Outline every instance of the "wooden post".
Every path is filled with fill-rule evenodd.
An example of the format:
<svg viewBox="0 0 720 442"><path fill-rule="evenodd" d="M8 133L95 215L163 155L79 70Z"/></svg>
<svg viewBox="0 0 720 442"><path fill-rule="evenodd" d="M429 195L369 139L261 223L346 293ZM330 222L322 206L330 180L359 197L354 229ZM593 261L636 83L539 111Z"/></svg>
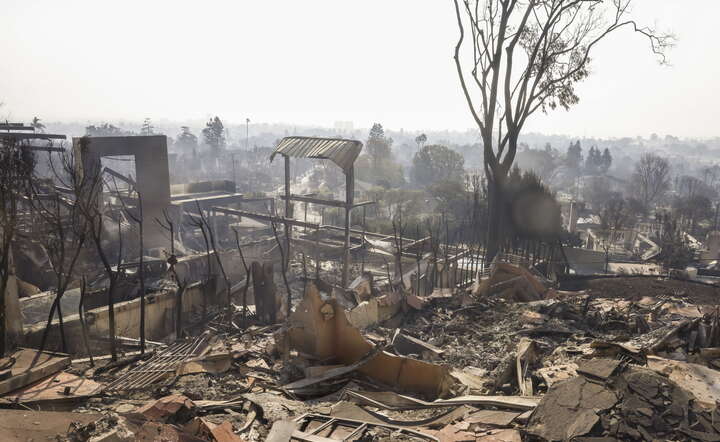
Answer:
<svg viewBox="0 0 720 442"><path fill-rule="evenodd" d="M342 287L347 289L349 282L350 258L350 234L351 214L354 198L354 166L351 166L349 170L346 171L346 193L344 245L342 280Z"/></svg>
<svg viewBox="0 0 720 442"><path fill-rule="evenodd" d="M319 228L315 228L315 242L314 246L316 270L315 280L320 280L320 266L319 243Z"/></svg>
<svg viewBox="0 0 720 442"><path fill-rule="evenodd" d="M366 235L366 207L368 207L364 205L362 206L363 212L363 229L361 239L361 246L364 247ZM364 274L365 270L365 254L363 250L362 257L361 273Z"/></svg>
<svg viewBox="0 0 720 442"><path fill-rule="evenodd" d="M306 201L304 204L304 222L308 222L307 221L308 203ZM307 232L307 226L304 227L304 232Z"/></svg>
<svg viewBox="0 0 720 442"><path fill-rule="evenodd" d="M277 309L276 288L273 277L274 273L272 263L260 263L255 261L251 263L252 280L253 284L257 316L263 324L275 324L277 317Z"/></svg>
<svg viewBox="0 0 720 442"><path fill-rule="evenodd" d="M292 204L290 198L291 195L290 190L290 158L284 154L285 174L285 218L293 218L292 209ZM286 255L285 258L286 261L285 268L289 268L290 252L291 226L285 222Z"/></svg>

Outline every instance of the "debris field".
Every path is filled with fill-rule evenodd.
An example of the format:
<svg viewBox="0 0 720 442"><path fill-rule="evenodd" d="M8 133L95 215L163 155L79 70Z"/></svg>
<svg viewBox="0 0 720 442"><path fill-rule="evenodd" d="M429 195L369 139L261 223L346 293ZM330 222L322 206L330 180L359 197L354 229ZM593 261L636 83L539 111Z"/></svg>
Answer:
<svg viewBox="0 0 720 442"><path fill-rule="evenodd" d="M627 297L604 296L603 280L592 281L592 290L560 290L547 280L510 264L497 263L481 283L466 289L438 289L425 296L416 296L400 283L380 285L358 278L345 293L321 280L293 278L293 285L304 291L288 320L263 326L255 317L241 328L242 312L238 307L231 321L215 320L175 344L159 344L145 353L129 352L117 361L76 359L46 352L29 372L22 368L37 352L22 349L6 360L0 390L5 405L3 426L24 436L55 433L57 441L129 441L133 440L228 441L436 440L440 441L611 440L720 440L720 417L716 402L720 399L720 324L717 305L709 302L708 287L653 277L651 287L673 284L671 292L637 293ZM338 298L366 299L357 305L383 298L384 304L361 317L343 307ZM37 428L23 429L28 420L38 422ZM606 281L611 287L630 277Z"/></svg>

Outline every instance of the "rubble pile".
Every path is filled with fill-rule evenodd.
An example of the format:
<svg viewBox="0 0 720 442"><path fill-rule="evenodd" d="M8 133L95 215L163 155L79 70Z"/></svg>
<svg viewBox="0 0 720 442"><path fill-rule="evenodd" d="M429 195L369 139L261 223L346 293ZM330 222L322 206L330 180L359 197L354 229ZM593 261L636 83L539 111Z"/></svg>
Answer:
<svg viewBox="0 0 720 442"><path fill-rule="evenodd" d="M271 325L235 306L229 322L221 310L189 337L169 344L156 343L147 353L132 352L114 362L102 357L90 362L45 353L32 375L4 390L5 406L72 410L70 424L57 431L61 441L271 441L396 440L483 441L564 440L590 441L639 440L720 440L720 375L720 331L717 302L695 301L692 290L637 294L622 299L596 291L563 291L528 270L504 264L471 289L438 288L424 296L414 294L401 283L378 285L369 274L362 275L345 291L326 282L294 278L294 288L305 292L289 316ZM26 364L36 353L29 350L19 352L6 369L13 380L12 364Z"/></svg>
<svg viewBox="0 0 720 442"><path fill-rule="evenodd" d="M694 396L671 380L652 370L624 364L617 360L603 359L593 359L578 367L579 376L555 384L542 399L528 422L527 433L545 440L597 440L588 438L603 437L607 440L636 440L640 441L667 440L720 440L720 422L717 408L705 409L699 404Z"/></svg>

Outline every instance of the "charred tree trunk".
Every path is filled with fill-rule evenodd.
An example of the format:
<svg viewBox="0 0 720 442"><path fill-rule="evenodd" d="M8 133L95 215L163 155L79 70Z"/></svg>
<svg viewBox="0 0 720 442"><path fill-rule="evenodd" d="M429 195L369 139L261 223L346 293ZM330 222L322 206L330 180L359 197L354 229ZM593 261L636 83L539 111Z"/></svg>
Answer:
<svg viewBox="0 0 720 442"><path fill-rule="evenodd" d="M109 328L108 333L110 341L110 345L111 359L116 362L117 359L116 332L116 327L114 307L115 303L114 299L114 295L116 282L116 276L112 276L110 280L108 288L108 310Z"/></svg>
<svg viewBox="0 0 720 442"><path fill-rule="evenodd" d="M485 262L489 264L500 251L504 236L504 231L503 227L504 219L504 209L505 203L504 186L506 179L506 174L499 174L493 173L492 176L488 175L488 192L489 200L488 221L486 243Z"/></svg>
<svg viewBox="0 0 720 442"><path fill-rule="evenodd" d="M254 291L256 310L258 317L263 323L270 324L276 323L277 317L276 288L273 276L273 267L272 263L265 263L261 264L255 261L251 265L252 279Z"/></svg>
<svg viewBox="0 0 720 442"><path fill-rule="evenodd" d="M176 339L181 339L182 332L183 328L183 304L182 300L186 285L185 283L180 283L178 280L178 286L176 296Z"/></svg>
<svg viewBox="0 0 720 442"><path fill-rule="evenodd" d="M84 302L86 294L86 279L83 275L82 279L79 304L78 311L79 318L81 325L84 346L88 355L91 367L94 367L94 362L92 352L89 345L89 341L87 325L85 320L84 309Z"/></svg>

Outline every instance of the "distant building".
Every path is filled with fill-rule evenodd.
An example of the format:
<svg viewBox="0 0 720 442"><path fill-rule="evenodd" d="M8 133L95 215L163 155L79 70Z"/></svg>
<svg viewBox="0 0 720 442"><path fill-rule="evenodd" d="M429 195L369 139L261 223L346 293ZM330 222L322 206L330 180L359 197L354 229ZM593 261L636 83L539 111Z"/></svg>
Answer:
<svg viewBox="0 0 720 442"><path fill-rule="evenodd" d="M334 129L339 132L343 133L348 132L352 132L354 129L354 123L351 121L336 121L334 124Z"/></svg>

